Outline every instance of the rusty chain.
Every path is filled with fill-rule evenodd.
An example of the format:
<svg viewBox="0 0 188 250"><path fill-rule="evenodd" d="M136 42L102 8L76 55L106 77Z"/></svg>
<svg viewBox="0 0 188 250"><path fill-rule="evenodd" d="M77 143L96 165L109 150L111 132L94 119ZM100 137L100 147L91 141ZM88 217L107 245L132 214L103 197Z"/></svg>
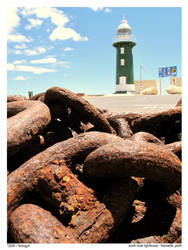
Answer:
<svg viewBox="0 0 188 250"><path fill-rule="evenodd" d="M121 241L121 235L129 226L130 232L122 235L126 243L144 242L149 243L180 242L181 226L174 234L174 229L181 220L181 152L182 144L178 139L181 132L181 103L179 102L176 107L164 111L151 114L128 113L115 115L105 110L100 110L89 103L83 98L68 90L57 87L53 87L25 101L19 97L9 96L7 106L8 120L7 124L8 168L7 186L8 226L9 241L21 243L93 243ZM155 221L165 220L160 214L162 207L168 215L168 226L162 237L154 237L155 231L146 229L147 224L150 217ZM152 214L153 208L156 212L156 218ZM130 215L132 210L134 215ZM157 229L161 226L157 224Z"/></svg>

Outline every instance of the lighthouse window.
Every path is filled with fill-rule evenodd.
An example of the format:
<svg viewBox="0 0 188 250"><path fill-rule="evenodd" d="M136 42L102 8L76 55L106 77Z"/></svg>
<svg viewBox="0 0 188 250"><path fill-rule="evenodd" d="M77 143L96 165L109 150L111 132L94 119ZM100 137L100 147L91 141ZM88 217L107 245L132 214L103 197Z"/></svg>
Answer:
<svg viewBox="0 0 188 250"><path fill-rule="evenodd" d="M122 67L123 66L125 65L125 60L123 59L122 58L120 62Z"/></svg>
<svg viewBox="0 0 188 250"><path fill-rule="evenodd" d="M124 54L124 48L122 46L121 51L121 52L119 53Z"/></svg>

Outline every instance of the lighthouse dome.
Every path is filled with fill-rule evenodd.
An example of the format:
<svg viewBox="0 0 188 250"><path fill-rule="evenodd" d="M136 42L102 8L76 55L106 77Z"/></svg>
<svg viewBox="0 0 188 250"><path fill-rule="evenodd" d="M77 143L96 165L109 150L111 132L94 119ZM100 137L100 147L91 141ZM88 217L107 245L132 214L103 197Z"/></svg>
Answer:
<svg viewBox="0 0 188 250"><path fill-rule="evenodd" d="M127 41L131 40L131 29L126 19L122 19L121 23L120 24L117 29L117 41Z"/></svg>
<svg viewBox="0 0 188 250"><path fill-rule="evenodd" d="M117 29L117 33L119 31L131 31L131 29L129 25L130 24L128 24L126 19L122 19L121 23L120 24Z"/></svg>

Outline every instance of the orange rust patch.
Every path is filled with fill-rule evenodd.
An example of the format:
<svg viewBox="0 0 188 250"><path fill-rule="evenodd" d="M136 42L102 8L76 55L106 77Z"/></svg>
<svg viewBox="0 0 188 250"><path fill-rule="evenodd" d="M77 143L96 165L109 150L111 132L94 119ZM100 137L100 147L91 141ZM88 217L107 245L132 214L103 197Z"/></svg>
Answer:
<svg viewBox="0 0 188 250"><path fill-rule="evenodd" d="M70 177L68 176L64 176L63 179L64 182L69 182L70 181Z"/></svg>

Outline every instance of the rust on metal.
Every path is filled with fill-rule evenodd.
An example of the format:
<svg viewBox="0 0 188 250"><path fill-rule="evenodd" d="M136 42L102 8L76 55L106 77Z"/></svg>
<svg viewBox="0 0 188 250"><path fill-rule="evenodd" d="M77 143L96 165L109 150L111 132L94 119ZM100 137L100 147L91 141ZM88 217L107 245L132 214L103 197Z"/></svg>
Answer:
<svg viewBox="0 0 188 250"><path fill-rule="evenodd" d="M94 151L89 154L86 158L84 165L83 172L86 176L92 180L98 179L101 180L112 178L120 178L124 176L128 176L143 177L147 178L156 182L163 183L165 187L167 194L171 194L179 188L181 184L181 162L176 155L171 152L163 147L150 143L143 143L131 142L129 139L124 142L120 143L111 143L100 147Z"/></svg>
<svg viewBox="0 0 188 250"><path fill-rule="evenodd" d="M13 211L10 217L9 224L9 231L15 242L20 243L79 243L74 237L70 231L64 226L62 224L59 220L48 211L36 205L30 204L23 204Z"/></svg>
<svg viewBox="0 0 188 250"><path fill-rule="evenodd" d="M177 155L180 159L181 161L182 155L182 141L176 141L178 142L169 143L171 144L166 144L164 147L172 152Z"/></svg>
<svg viewBox="0 0 188 250"><path fill-rule="evenodd" d="M110 125L107 119L92 105L82 98L78 96L74 93L64 88L54 87L52 87L46 91L45 98L45 102L48 106L52 103L56 102L60 103L64 105L66 104L70 108L75 110L81 118L90 122L95 125L96 129L103 132L114 133L113 129Z"/></svg>
<svg viewBox="0 0 188 250"><path fill-rule="evenodd" d="M18 151L23 145L27 143L36 135L50 123L51 117L49 109L45 104L37 101L30 101L26 100L28 101L24 101L12 102L8 103L8 109L9 111L9 107L15 115L14 115L9 118L8 117L7 126L7 137L8 155L12 155ZM14 105L16 110L14 113Z"/></svg>
<svg viewBox="0 0 188 250"><path fill-rule="evenodd" d="M45 92L43 92L38 94L37 94L33 96L30 98L29 99L29 100L33 100L45 102L44 101Z"/></svg>
<svg viewBox="0 0 188 250"><path fill-rule="evenodd" d="M154 113L143 116L137 119L133 120L131 126L134 133L141 131L143 131L154 134L157 132L159 133L159 132L163 133L167 130L164 130L164 124L168 124L169 127L168 128L169 130L170 124L171 124L177 120L181 120L182 111L181 107L176 107L167 110ZM161 131L158 130L161 129Z"/></svg>
<svg viewBox="0 0 188 250"><path fill-rule="evenodd" d="M17 152L14 154L8 157L7 162L7 168L10 174L13 171L25 162L31 158L35 155L41 152L43 150L38 147L32 144L33 143L29 143L26 145Z"/></svg>
<svg viewBox="0 0 188 250"><path fill-rule="evenodd" d="M74 137L62 142L60 142L48 148L39 154L33 157L22 165L8 176L7 185L7 192L8 198L7 202L8 208L8 215L17 207L24 198L27 191L32 190L34 185L36 176L38 175L38 171L48 164L52 161L57 160L64 160L69 163L75 161L81 162L92 151L100 146L110 143L121 142L123 139L117 136L111 134L99 132L87 132Z"/></svg>
<svg viewBox="0 0 188 250"><path fill-rule="evenodd" d="M7 97L7 102L19 101L23 101L27 99L23 96L17 95L10 95L8 96Z"/></svg>
<svg viewBox="0 0 188 250"><path fill-rule="evenodd" d="M57 103L53 103L49 105L49 108L51 113L52 119L58 118L63 121L67 122L68 113L68 109L66 105L64 105L64 106Z"/></svg>
<svg viewBox="0 0 188 250"><path fill-rule="evenodd" d="M71 232L77 242L78 241L84 243L94 243L103 242L107 240L111 234L117 227L125 217L135 197L137 190L137 185L135 181L127 178L120 182L111 184L108 190L104 190L102 193L99 201L96 194L92 189L88 188L78 180L66 165L64 161L56 161L50 163L39 171L35 179L34 189L41 193L48 202L58 210L62 223L66 226L67 232ZM20 236L19 229L23 222L24 221L18 216L24 213L14 211L19 211L19 207L10 214L9 222L10 232L13 224L15 228L11 231L17 231L16 228L18 228L18 232L12 233L16 239L18 234L18 240ZM21 231L28 231L27 220L34 222L38 217L34 211L34 215L29 216L29 212L27 210L24 218L26 226L21 227ZM44 223L42 220L40 229L45 233L46 231L44 224L48 222L47 219ZM32 237L38 231L31 228L29 235ZM53 238L51 231L48 236ZM44 240L42 235L41 241L37 240L40 242ZM48 227L53 223L50 221Z"/></svg>
<svg viewBox="0 0 188 250"><path fill-rule="evenodd" d="M133 222L129 228L132 234L132 239L130 243L175 243L178 239L182 232L181 217L182 217L181 204L181 196L174 193L166 200L160 200L160 204L156 203L149 203L143 204L140 210L145 209L144 217L136 223ZM152 220L152 225L150 224ZM138 210L135 211L138 212Z"/></svg>
<svg viewBox="0 0 188 250"><path fill-rule="evenodd" d="M123 118L118 118L114 119L108 119L111 125L115 130L118 136L122 137L123 138L128 138L132 136L133 134L133 133L129 126L128 121Z"/></svg>
<svg viewBox="0 0 188 250"><path fill-rule="evenodd" d="M139 243L154 244L171 243L175 243L181 240L181 211L181 196L175 193L167 199L158 200L155 202L150 201L146 201L135 199L132 206L133 209L129 213L125 219L109 241L109 243L127 243L134 244Z"/></svg>
<svg viewBox="0 0 188 250"><path fill-rule="evenodd" d="M144 132L138 132L136 133L130 138L129 139L139 143L139 142L143 142L141 141L146 142L153 143L157 145L164 146L164 143L156 137L150 133Z"/></svg>
<svg viewBox="0 0 188 250"><path fill-rule="evenodd" d="M45 92L37 94L28 100L20 96L7 96L8 105L7 112L8 153L7 170L8 242L27 243L175 243L181 243L181 153L182 149L181 130L182 101L180 99L174 108L154 113L115 113L97 108L80 96L64 88L52 87Z"/></svg>
<svg viewBox="0 0 188 250"><path fill-rule="evenodd" d="M128 121L129 123L136 119L137 119L143 116L148 115L148 113L138 113L132 112L134 113L130 112L126 112L124 113L116 113L118 114L108 113L106 115L107 119L111 120L112 118L113 120L116 119L122 118Z"/></svg>
<svg viewBox="0 0 188 250"><path fill-rule="evenodd" d="M114 227L114 223L113 214L106 208L104 204L98 201L93 190L88 188L79 181L71 172L67 167L64 162L56 162L57 166L49 166L41 170L39 174L38 183L38 191L42 193L45 199L47 199L59 212L62 222L67 225L67 228L71 230L77 240L81 242L93 243L102 242L108 238L110 233Z"/></svg>

